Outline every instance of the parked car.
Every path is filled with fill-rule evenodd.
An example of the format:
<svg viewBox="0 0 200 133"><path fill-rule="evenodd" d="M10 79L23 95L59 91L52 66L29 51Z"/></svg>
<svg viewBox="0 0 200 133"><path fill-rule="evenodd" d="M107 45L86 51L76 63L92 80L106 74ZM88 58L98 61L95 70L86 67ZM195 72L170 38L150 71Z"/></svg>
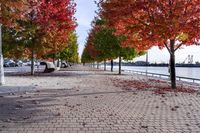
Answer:
<svg viewBox="0 0 200 133"><path fill-rule="evenodd" d="M30 61L26 63L27 66L31 66L31 61ZM40 62L34 62L35 67L36 66L40 64Z"/></svg>
<svg viewBox="0 0 200 133"><path fill-rule="evenodd" d="M27 66L31 66L31 61L27 61L29 62L26 62Z"/></svg>
<svg viewBox="0 0 200 133"><path fill-rule="evenodd" d="M21 67L23 64L24 63L20 60L17 60L15 63L15 64L17 67Z"/></svg>
<svg viewBox="0 0 200 133"><path fill-rule="evenodd" d="M4 67L16 67L16 63L12 60L4 60Z"/></svg>
<svg viewBox="0 0 200 133"><path fill-rule="evenodd" d="M8 61L4 61L3 67L4 66L5 67L9 67L9 62Z"/></svg>

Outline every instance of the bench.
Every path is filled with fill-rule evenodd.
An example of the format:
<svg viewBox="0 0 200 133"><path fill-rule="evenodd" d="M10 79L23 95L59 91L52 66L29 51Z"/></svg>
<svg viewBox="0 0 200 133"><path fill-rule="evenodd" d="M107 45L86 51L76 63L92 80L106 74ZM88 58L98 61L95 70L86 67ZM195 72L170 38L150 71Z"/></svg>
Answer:
<svg viewBox="0 0 200 133"><path fill-rule="evenodd" d="M54 64L52 63L54 62L50 62L46 61L47 62L41 62L40 65L45 65L46 66L44 72L45 73L50 73L56 70L56 68Z"/></svg>

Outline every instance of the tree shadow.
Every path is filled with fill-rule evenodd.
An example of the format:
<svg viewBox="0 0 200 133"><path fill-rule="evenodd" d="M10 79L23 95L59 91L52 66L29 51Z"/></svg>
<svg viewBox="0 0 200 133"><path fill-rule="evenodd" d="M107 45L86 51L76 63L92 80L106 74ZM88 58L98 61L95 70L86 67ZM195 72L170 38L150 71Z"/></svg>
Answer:
<svg viewBox="0 0 200 133"><path fill-rule="evenodd" d="M6 86L0 86L0 94L13 93L17 92L21 92L30 91L28 92L32 91L35 91L36 89L36 87L34 86L8 86L4 85Z"/></svg>
<svg viewBox="0 0 200 133"><path fill-rule="evenodd" d="M135 91L129 90L131 91L124 90L126 91L113 91L91 92L82 92L84 93L74 90L69 90L59 89L61 90L55 89L51 89L53 90L43 90L32 92L21 92L13 94L14 93L1 94L0 97L0 131L7 130L5 129L10 128L9 124L11 124L13 129L13 127L19 127L27 125L31 125L33 123L43 123L48 122L52 120L54 120L62 116L58 115L58 110L57 112L56 108L60 109L61 107L65 107L63 100L69 97L80 97L84 98L84 96L93 96L112 94L116 94L133 92ZM3 127L4 124L7 127Z"/></svg>
<svg viewBox="0 0 200 133"><path fill-rule="evenodd" d="M75 90L71 89L53 89L49 90L40 90L41 93L48 94L48 95L41 96L44 98L44 97L51 98L49 97L60 98L64 98L78 96L85 96L100 95L113 94L128 93L132 92L134 93L138 90L125 90L111 91L107 91L91 92L81 92L74 89Z"/></svg>
<svg viewBox="0 0 200 133"><path fill-rule="evenodd" d="M37 93L23 92L19 92L21 93L13 93L1 94L0 97L0 108L1 106L0 113L0 131L6 130L6 128L15 127L17 127L21 125L27 125L33 123L37 123L49 121L56 118L56 112L50 109L56 106L60 106L61 104L56 102L57 99L50 94L42 94L45 95L49 95L45 97L44 97L40 95Z"/></svg>
<svg viewBox="0 0 200 133"><path fill-rule="evenodd" d="M10 77L16 76L23 77L21 76L26 77L70 77L83 76L87 76L92 74L90 73L77 73L70 71L58 71L50 73L37 72L33 75L32 76L30 72L21 72L15 73L17 72L13 73L5 73L5 76Z"/></svg>

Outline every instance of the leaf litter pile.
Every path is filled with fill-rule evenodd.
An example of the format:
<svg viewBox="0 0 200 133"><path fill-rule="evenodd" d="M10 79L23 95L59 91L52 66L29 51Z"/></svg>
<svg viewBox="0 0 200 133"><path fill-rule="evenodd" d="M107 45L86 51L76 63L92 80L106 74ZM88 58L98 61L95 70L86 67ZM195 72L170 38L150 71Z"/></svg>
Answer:
<svg viewBox="0 0 200 133"><path fill-rule="evenodd" d="M166 81L163 81L154 79L150 79L134 80L128 80L116 78L111 79L111 80L116 87L119 87L123 89L124 90L131 90L135 89L140 90L154 90L152 91L156 94L166 94L166 92L175 92L190 93L194 93L198 91L193 88L188 87L190 86L177 85L177 88L175 90L171 89L170 83Z"/></svg>

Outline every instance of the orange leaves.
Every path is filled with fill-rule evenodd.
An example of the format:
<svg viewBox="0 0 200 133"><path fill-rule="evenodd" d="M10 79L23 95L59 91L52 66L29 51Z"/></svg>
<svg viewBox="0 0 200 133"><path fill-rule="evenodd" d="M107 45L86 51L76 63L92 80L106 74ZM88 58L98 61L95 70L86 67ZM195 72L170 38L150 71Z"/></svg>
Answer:
<svg viewBox="0 0 200 133"><path fill-rule="evenodd" d="M76 24L74 16L75 12L75 4L73 0L0 0L0 23L7 27L11 27L12 29L17 30L17 34L22 38L21 43L25 43L24 48L28 47L29 51L34 50L41 57L49 53L56 53L62 50L67 47L68 42L69 34L75 30Z"/></svg>
<svg viewBox="0 0 200 133"><path fill-rule="evenodd" d="M122 44L125 46L130 46L139 49L143 50L151 47L157 45L164 46L163 42L169 39L175 39L176 41L180 41L185 43L185 45L191 45L198 42L196 40L200 39L199 35L200 31L200 26L199 28L200 20L200 1L196 0L187 1L183 0L170 1L166 0L155 0L147 1L143 0L139 1L127 0L122 1L112 0L107 1L99 3L101 11L99 15L109 20L109 25L115 27L117 34L125 34L128 36L127 41ZM189 36L183 40L177 37L184 33ZM135 36L136 32L138 35L137 37Z"/></svg>
<svg viewBox="0 0 200 133"><path fill-rule="evenodd" d="M95 59L98 53L98 52L95 47L93 42L94 34L94 30L91 30L87 39L87 41L85 49L86 49L93 59Z"/></svg>
<svg viewBox="0 0 200 133"><path fill-rule="evenodd" d="M40 57L49 53L56 53L63 50L65 48L66 48L68 42L68 38L71 32L75 31L76 24L74 16L75 10L75 5L73 1L74 0L40 0L42 1L34 0L28 0L28 5L27 3L28 11L24 12L26 13L27 21L30 21L31 25L35 25L37 33L37 37L36 37L39 42L37 45L41 47L37 50Z"/></svg>
<svg viewBox="0 0 200 133"><path fill-rule="evenodd" d="M155 94L161 94L161 95L166 93L169 92L176 92L189 93L193 93L197 92L197 91L193 89L186 86L184 87L180 85L179 87L178 85L176 90L172 90L167 81L163 81L154 79L148 79L144 80L146 79L140 80L124 80L116 78L113 79L111 79L113 83L116 87L119 87L125 90L130 90L134 89L143 90L149 90L151 91L152 89Z"/></svg>
<svg viewBox="0 0 200 133"><path fill-rule="evenodd" d="M0 23L6 26L12 27L16 24L15 21L17 19L22 19L23 17L23 12L25 9L25 2L27 1L23 0L15 0L17 1L9 0L0 0Z"/></svg>
<svg viewBox="0 0 200 133"><path fill-rule="evenodd" d="M74 15L75 11L75 4L70 0L50 0L47 2L46 0L42 0L40 4L37 8L37 16L36 20L39 24L43 30L49 34L49 38L54 44L58 43L63 44L61 43L66 43L68 39L67 39L70 32L72 32L75 28L76 27Z"/></svg>
<svg viewBox="0 0 200 133"><path fill-rule="evenodd" d="M41 24L45 30L50 30L50 31L56 26L59 31L66 30L74 30L75 26L76 27L74 15L75 11L75 4L70 0L50 0L47 2L46 0L42 0L42 1L38 7L37 12L37 22Z"/></svg>
<svg viewBox="0 0 200 133"><path fill-rule="evenodd" d="M88 44L86 48L89 54L94 58L97 56L97 51L94 45L92 44Z"/></svg>

